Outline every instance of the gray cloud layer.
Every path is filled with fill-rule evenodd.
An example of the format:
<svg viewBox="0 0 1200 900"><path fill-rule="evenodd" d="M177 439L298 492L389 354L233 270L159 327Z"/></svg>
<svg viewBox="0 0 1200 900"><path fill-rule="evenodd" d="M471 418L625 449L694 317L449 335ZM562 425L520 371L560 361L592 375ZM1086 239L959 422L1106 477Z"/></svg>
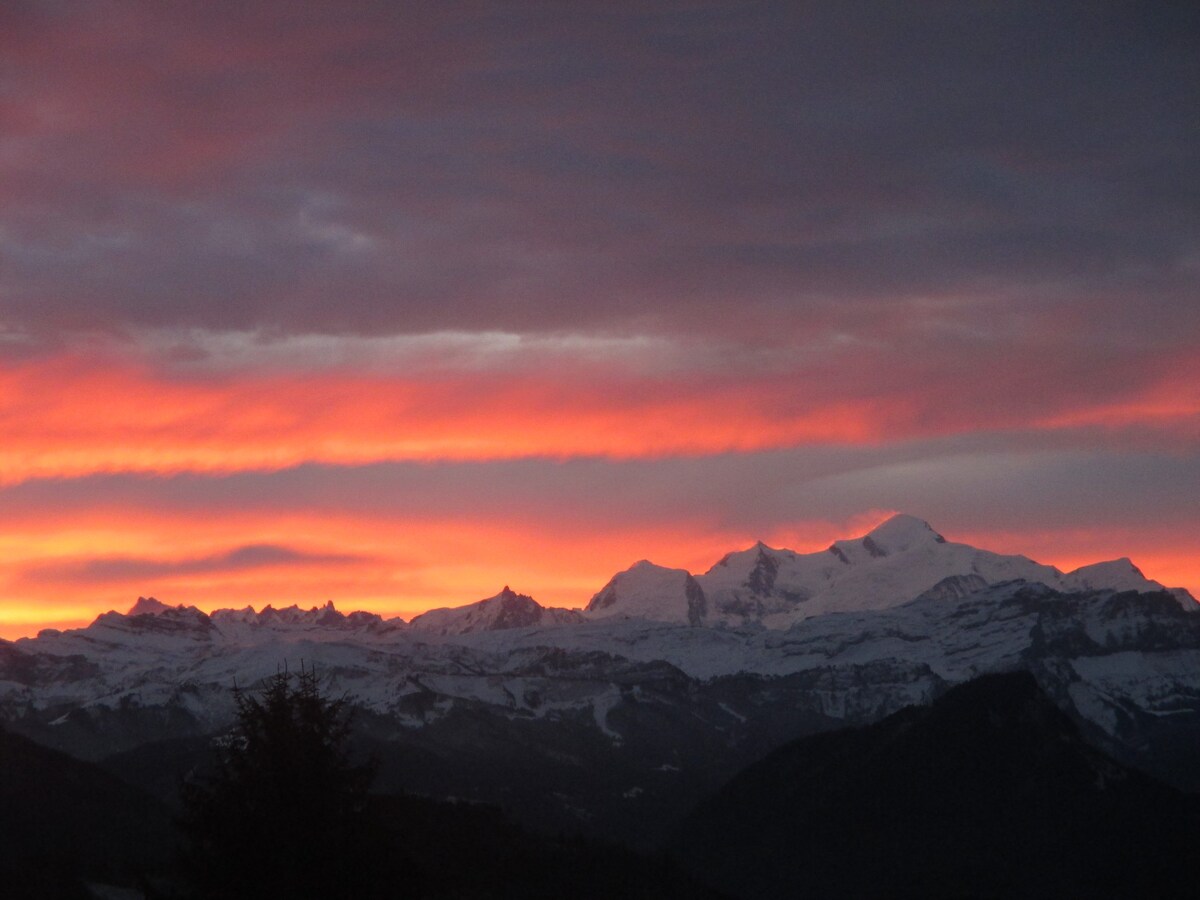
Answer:
<svg viewBox="0 0 1200 900"><path fill-rule="evenodd" d="M742 331L774 339L822 328L893 340L920 318L903 300L934 297L974 301L936 316L945 342L958 330L1009 334L1016 348L1027 331L1167 345L1198 336L1194 288L1200 267L1200 158L1194 120L1200 101L1200 19L1186 4L1076 3L519 3L57 4L24 1L0 13L0 324L49 339L72 329L193 326L309 332L408 333L442 329Z"/></svg>

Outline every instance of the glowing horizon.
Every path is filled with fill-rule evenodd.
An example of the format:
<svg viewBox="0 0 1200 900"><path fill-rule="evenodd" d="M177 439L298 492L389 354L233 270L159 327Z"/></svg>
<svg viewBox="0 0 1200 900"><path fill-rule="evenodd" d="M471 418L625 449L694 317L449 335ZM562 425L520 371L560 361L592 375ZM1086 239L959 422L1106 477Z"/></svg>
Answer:
<svg viewBox="0 0 1200 900"><path fill-rule="evenodd" d="M90 605L77 606L62 618L46 622L42 598L31 593L29 606L9 606L0 620L0 638L32 637L43 628L82 628L104 611L126 612L140 596L153 597L172 606L194 606L209 614L216 609L320 607L331 601L343 613L361 610L406 620L434 608L462 606L489 597L506 584L546 605L581 609L611 576L642 558L697 574L707 571L726 552L752 546L755 540L707 532L690 535L636 535L666 551L665 559L631 553L631 535L623 533L594 537L588 556L581 558L576 547L568 546L566 559L555 553L556 566L535 566L522 578L507 571L505 561L526 544L545 547L550 535L479 534L478 538L491 552L470 554L466 565L432 577L418 572L409 583L398 582L383 556L335 557L296 549L296 543L255 545L238 549L253 552L147 558L48 555L35 565L26 585L54 590L87 580L100 585L90 590ZM972 540L949 539L1001 552L1025 555L1066 572L1103 559L1072 555L1114 536L1073 533L1040 536L1052 546L1057 542L1059 555L1049 558L1013 547L1021 535L991 533ZM826 521L790 527L762 540L770 546L806 552L820 551L836 540L860 536L895 512L876 511L855 517L839 530ZM1200 594L1186 579L1195 572L1188 554L1164 553L1142 543L1142 571L1151 579ZM330 543L378 548L385 543L376 523L371 541L351 535L329 536L329 521L320 522ZM443 522L443 538L461 539L461 525ZM130 593L139 583L157 583L163 590ZM436 524L423 523L425 537L440 530ZM617 559L625 560L601 572L596 566ZM298 566L313 574L302 580L294 574ZM318 529L318 523L308 523L306 534ZM362 522L345 522L340 526L361 527ZM91 571L78 572L79 565L91 565ZM170 574L146 575L146 569ZM255 602L263 594L275 599Z"/></svg>

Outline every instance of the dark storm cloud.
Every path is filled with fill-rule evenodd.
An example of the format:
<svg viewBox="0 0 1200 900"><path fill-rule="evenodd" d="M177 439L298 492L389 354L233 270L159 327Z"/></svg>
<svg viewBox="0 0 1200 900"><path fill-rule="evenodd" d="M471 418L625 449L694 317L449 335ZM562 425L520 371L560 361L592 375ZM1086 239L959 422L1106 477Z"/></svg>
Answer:
<svg viewBox="0 0 1200 900"><path fill-rule="evenodd" d="M1033 331L1138 334L1153 348L1196 338L1194 287L1200 263L1197 15L1182 4L1070 3L749 3L7 4L0 20L0 324L47 339L73 329L190 326L282 332L397 333L447 329L655 329L787 336L823 327L860 335L892 322L885 339L915 351L937 352L938 344L910 331L927 316L891 304L912 297L975 297L958 323L985 331L1019 320Z"/></svg>
<svg viewBox="0 0 1200 900"><path fill-rule="evenodd" d="M133 557L105 557L37 565L18 570L16 579L21 583L69 583L92 584L110 582L125 582L202 574L230 573L271 567L350 566L366 562L367 558L354 555L309 553L278 545L258 544L238 547L222 553L189 559L167 560Z"/></svg>

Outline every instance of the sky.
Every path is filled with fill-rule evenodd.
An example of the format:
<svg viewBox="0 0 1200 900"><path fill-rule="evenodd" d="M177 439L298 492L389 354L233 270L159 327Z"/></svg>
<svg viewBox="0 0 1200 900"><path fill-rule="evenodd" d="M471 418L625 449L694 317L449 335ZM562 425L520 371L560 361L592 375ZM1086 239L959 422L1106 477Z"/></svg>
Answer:
<svg viewBox="0 0 1200 900"><path fill-rule="evenodd" d="M9 0L0 5L0 638L80 624L144 595L205 608L325 603L401 616L493 595L506 583L548 605L581 606L615 572L642 558L697 571L756 540L806 551L863 532L896 510L920 516L950 538L1064 567L1129 555L1149 577L1200 593L1200 8L1143 2L623 2L311 2Z"/></svg>

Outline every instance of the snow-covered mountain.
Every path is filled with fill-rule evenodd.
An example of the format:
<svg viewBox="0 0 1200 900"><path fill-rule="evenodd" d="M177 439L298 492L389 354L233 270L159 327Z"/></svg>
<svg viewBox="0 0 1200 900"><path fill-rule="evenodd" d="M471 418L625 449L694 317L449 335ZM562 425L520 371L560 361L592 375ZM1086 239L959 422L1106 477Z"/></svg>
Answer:
<svg viewBox="0 0 1200 900"><path fill-rule="evenodd" d="M616 575L592 598L585 611L590 619L618 617L691 624L732 626L754 624L782 630L801 620L826 613L890 608L937 589L947 596L961 596L990 584L1021 580L1068 592L1084 590L1154 591L1166 588L1146 578L1127 558L1086 566L1067 574L1023 556L1003 555L946 540L924 521L904 514L892 517L861 538L835 541L826 551L803 554L758 543L748 549L727 554L704 574L694 575L682 569L665 568L644 560ZM1185 590L1174 590L1182 603L1192 600Z"/></svg>
<svg viewBox="0 0 1200 900"><path fill-rule="evenodd" d="M1068 572L946 541L919 519L895 517L861 538L837 542L824 552L800 554L759 545L727 556L702 576L641 562L612 578L583 611L551 609L510 590L467 606L427 613L408 623L363 612L344 614L332 607L202 610L141 598L128 613L106 612L89 626L0 644L0 724L37 740L94 760L161 741L220 730L232 715L231 685L250 685L285 666L316 665L333 690L355 696L383 749L403 748L397 786L507 803L514 779L542 786L534 818L561 816L617 831L653 820L650 808L611 792L614 782L662 812L705 779L717 779L785 740L842 724L870 722L981 674L1024 669L1109 752L1186 786L1200 788L1191 756L1200 733L1200 607L1184 592L1168 593L1123 559Z"/></svg>
<svg viewBox="0 0 1200 900"><path fill-rule="evenodd" d="M1067 574L1023 556L1003 555L946 540L927 523L910 515L895 515L861 538L836 541L826 551L804 554L771 548L761 543L743 551L729 554L696 580L708 601L711 622L759 622L772 628L785 628L799 620L828 612L882 609L904 603L955 577L959 584L994 584L1017 580L1047 585L1058 590L1164 590L1162 585L1147 579L1126 559L1088 566Z"/></svg>

